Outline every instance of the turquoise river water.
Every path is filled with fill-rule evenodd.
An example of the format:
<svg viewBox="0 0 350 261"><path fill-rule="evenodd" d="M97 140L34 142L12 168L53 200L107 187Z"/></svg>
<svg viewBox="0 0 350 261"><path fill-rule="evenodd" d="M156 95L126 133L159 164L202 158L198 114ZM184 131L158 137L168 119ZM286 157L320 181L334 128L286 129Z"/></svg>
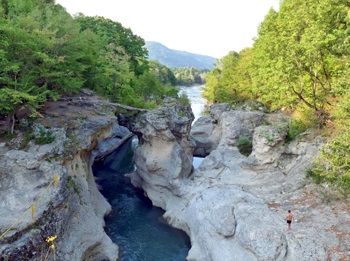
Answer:
<svg viewBox="0 0 350 261"><path fill-rule="evenodd" d="M111 213L105 218L106 225L105 230L109 236L120 248L120 257L121 261L184 261L191 246L189 237L183 231L173 228L166 223L162 216L165 212L161 209L153 206L150 200L144 196L142 190L134 188L131 184L129 178L123 177L127 173L134 171L133 152L139 141L135 138L126 143L100 163L93 165L93 171L101 192L111 205L112 209ZM201 91L200 86L181 88L181 91L186 92L190 99L192 104L192 109L197 119L200 115L201 111L204 106L203 100L199 97ZM196 167L201 163L202 159L198 158L194 158L194 167Z"/></svg>

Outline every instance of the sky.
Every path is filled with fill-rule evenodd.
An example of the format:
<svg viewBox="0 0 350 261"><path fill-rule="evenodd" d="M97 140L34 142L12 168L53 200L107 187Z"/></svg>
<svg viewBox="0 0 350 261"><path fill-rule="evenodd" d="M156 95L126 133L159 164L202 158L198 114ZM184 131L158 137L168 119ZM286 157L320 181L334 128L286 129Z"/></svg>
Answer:
<svg viewBox="0 0 350 261"><path fill-rule="evenodd" d="M256 36L258 27L271 7L278 10L280 0L167 0L56 0L56 3L61 4L72 15L76 14L80 12L87 16L102 16L117 22L121 23L123 27L132 29L133 34L140 36L146 41L155 41L160 43L171 49L179 50L199 54L211 56L215 58L221 58L226 55L231 51L238 52L247 47L251 47Z"/></svg>

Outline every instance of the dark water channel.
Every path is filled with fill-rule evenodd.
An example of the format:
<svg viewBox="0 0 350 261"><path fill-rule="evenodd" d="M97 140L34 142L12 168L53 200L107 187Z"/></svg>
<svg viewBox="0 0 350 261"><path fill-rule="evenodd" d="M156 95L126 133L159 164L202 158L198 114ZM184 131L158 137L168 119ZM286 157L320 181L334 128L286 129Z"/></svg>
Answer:
<svg viewBox="0 0 350 261"><path fill-rule="evenodd" d="M120 257L122 261L184 261L190 248L190 241L187 235L183 232L168 226L162 217L164 212L161 208L153 207L150 200L144 196L142 190L134 188L130 183L129 178L124 177L124 174L134 171L133 152L138 140L134 140L124 144L119 149L109 156L101 163L93 165L93 171L99 185L101 193L108 200L112 207L112 212L105 218L106 224L106 232L115 243L120 246Z"/></svg>

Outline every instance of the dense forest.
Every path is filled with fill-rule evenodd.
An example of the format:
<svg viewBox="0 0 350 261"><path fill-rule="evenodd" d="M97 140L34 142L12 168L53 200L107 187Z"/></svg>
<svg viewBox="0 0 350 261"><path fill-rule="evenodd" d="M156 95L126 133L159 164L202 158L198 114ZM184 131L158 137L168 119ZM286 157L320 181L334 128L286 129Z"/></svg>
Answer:
<svg viewBox="0 0 350 261"><path fill-rule="evenodd" d="M177 67L171 68L171 69L174 74L176 78L176 84L178 85L189 86L197 84L205 84L206 80L206 74L210 71L207 69L198 69L194 67L183 67L175 68Z"/></svg>
<svg viewBox="0 0 350 261"><path fill-rule="evenodd" d="M238 53L233 51L221 59L207 76L204 97L211 102L228 102L232 104L238 104L251 100L257 100L266 105L270 111L282 110L291 114L292 118L289 129L289 135L293 136L310 128L322 129L324 135L332 137L321 151L321 156L315 160L315 167L307 171L317 181L327 181L338 185L350 192L350 98L349 89L350 85L349 68L350 36L350 6L347 0L283 0L280 5L279 11L270 10L258 28L258 35L251 48L247 48Z"/></svg>
<svg viewBox="0 0 350 261"><path fill-rule="evenodd" d="M72 18L61 5L55 4L55 0L0 0L0 120L6 120L9 133L13 133L17 114L21 112L26 112L28 117L37 117L39 110L47 100L56 100L62 96L78 93L81 88L88 88L113 101L137 107L153 107L160 103L165 96L177 97L178 90L174 87L177 82L173 72L164 66L156 62L149 62L144 40L138 36L134 35L131 30L123 27L120 23L101 17L88 17L81 14Z"/></svg>

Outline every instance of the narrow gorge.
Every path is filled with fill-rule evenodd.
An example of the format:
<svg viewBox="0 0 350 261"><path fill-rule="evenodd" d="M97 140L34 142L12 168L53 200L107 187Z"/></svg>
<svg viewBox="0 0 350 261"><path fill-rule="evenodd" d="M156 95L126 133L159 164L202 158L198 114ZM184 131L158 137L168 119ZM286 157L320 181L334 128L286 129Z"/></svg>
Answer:
<svg viewBox="0 0 350 261"><path fill-rule="evenodd" d="M38 145L32 140L23 147L24 134L9 142L0 144L0 190L3 197L0 213L1 240L0 253L2 260L41 260L49 247L45 241L47 237L58 235L55 240L56 260L118 260L120 250L105 232L105 217L111 210L111 206L99 191L91 166L96 156L104 154L108 148L100 145L112 138L119 141L131 131L137 135L139 142L134 158L136 170L128 175L135 188L141 188L154 205L164 210L164 219L172 226L185 232L190 237L191 247L185 260L191 261L266 260L348 260L350 255L350 218L348 206L344 203L326 204L321 194L328 190L312 183L306 177L306 172L324 139L311 132L305 133L290 143L285 141L288 119L282 114L267 114L258 106L245 106L233 109L227 104L218 104L211 107L209 115L200 118L192 125L194 118L191 106L183 106L175 100L168 99L163 107L151 110L131 110L103 100L89 92L83 92L80 96L49 103L42 112L44 117L31 126L38 133L50 130L55 137L53 143ZM238 148L238 141L242 136L252 139L252 150L249 156L242 155ZM284 219L288 209L292 209L297 221L292 226L292 230L287 233ZM206 157L197 169L193 168L193 154ZM17 218L22 218L11 228ZM55 180L58 176L57 186Z"/></svg>

